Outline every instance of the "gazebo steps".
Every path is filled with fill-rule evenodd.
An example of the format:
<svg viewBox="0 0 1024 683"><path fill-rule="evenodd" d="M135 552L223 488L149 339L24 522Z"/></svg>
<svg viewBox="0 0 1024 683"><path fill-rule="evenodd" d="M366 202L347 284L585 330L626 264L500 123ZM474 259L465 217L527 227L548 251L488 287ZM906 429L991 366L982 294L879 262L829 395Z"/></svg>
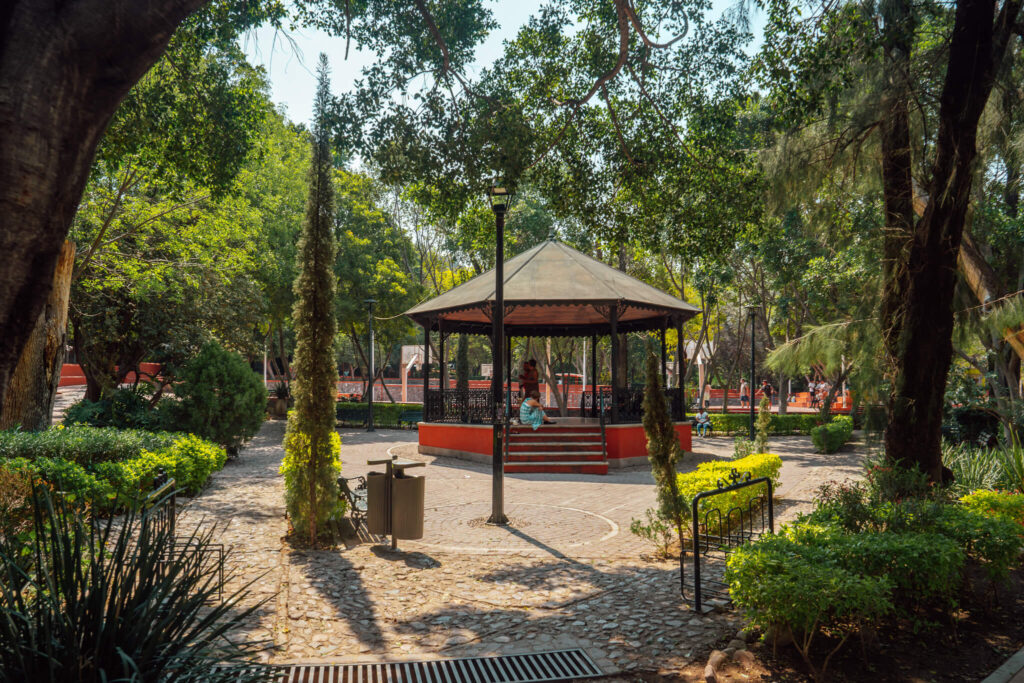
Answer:
<svg viewBox="0 0 1024 683"><path fill-rule="evenodd" d="M556 473L579 474L593 474L604 475L608 473L608 465L606 461L591 462L552 460L543 462L506 462L504 468L505 474L528 473Z"/></svg>
<svg viewBox="0 0 1024 683"><path fill-rule="evenodd" d="M511 429L505 466L505 471L511 473L560 473L607 474L608 467L599 425L587 424L544 425L535 431L530 426L516 426Z"/></svg>

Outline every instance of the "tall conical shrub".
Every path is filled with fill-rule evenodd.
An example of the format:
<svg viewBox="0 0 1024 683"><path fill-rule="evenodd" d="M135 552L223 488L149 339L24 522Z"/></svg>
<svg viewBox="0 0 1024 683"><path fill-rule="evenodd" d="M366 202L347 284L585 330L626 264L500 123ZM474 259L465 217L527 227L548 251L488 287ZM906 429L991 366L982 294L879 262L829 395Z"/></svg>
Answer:
<svg viewBox="0 0 1024 683"><path fill-rule="evenodd" d="M340 470L340 438L335 430L335 404L337 373L333 346L336 329L334 314L335 278L334 274L335 244L333 228L334 202L332 179L333 168L327 115L330 103L329 72L326 55L321 54L314 112L313 153L310 174L310 189L303 232L298 247L298 274L294 287L297 299L293 313L296 341L294 367L296 377L293 386L295 409L289 415L285 441L285 458L281 468L286 484L286 505L294 530L315 545L320 528L340 508L336 478Z"/></svg>
<svg viewBox="0 0 1024 683"><path fill-rule="evenodd" d="M642 422L647 440L647 451L656 485L660 516L674 525L682 548L683 543L685 510L679 491L676 467L683 454L669 413L666 399L661 384L661 374L658 361L652 353L648 353L646 363L646 381Z"/></svg>

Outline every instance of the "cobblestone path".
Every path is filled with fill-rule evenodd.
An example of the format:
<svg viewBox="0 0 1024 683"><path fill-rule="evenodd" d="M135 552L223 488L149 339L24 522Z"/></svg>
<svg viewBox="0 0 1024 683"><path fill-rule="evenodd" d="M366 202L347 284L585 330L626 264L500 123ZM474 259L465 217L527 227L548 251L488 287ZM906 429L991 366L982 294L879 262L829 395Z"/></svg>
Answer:
<svg viewBox="0 0 1024 683"><path fill-rule="evenodd" d="M415 455L415 431L342 432L343 472L349 476L367 472L366 460L391 453L423 459L428 466L415 471L426 476L426 518L424 539L401 542L397 553L373 542L326 550L294 549L286 540L282 479L278 473L284 424L270 421L237 460L227 464L200 496L186 501L180 528L202 521L216 524L216 540L231 548L229 567L235 574L233 588L251 582L249 602L266 601L237 637L269 641L264 658L275 663L365 661L500 654L583 647L608 674L633 669L675 671L708 652L714 643L734 634L742 623L734 613L697 615L679 600L679 564L647 559L648 546L628 532L629 522L655 503L651 476L645 467L599 475L506 475L506 509L513 525L504 529L482 524L490 509L490 477L487 467L454 459ZM794 497L786 516L807 504L819 481L856 474L856 453L821 456L810 453L809 439L772 440L785 455L781 494ZM731 454L731 440L709 439L696 442L699 460Z"/></svg>

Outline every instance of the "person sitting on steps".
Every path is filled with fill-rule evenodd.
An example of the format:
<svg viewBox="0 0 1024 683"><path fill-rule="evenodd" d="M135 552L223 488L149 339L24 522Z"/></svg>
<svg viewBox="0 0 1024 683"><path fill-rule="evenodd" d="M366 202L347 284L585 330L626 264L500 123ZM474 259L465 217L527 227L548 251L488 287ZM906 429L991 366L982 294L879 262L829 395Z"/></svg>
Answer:
<svg viewBox="0 0 1024 683"><path fill-rule="evenodd" d="M542 423L555 424L555 421L547 417L544 411L543 405L539 401L540 395L539 390L533 389L528 395L527 399L523 401L520 407L520 422L524 425L531 425L533 430L537 430Z"/></svg>

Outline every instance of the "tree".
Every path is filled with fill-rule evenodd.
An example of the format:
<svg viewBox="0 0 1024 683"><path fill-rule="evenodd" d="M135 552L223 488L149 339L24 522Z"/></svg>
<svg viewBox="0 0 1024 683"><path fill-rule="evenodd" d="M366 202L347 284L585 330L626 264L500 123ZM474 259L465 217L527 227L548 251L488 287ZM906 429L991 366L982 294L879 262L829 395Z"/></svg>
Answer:
<svg viewBox="0 0 1024 683"><path fill-rule="evenodd" d="M17 361L50 292L55 265L87 180L99 141L123 98L163 54L176 30L191 14L199 35L229 42L238 32L267 21L280 25L286 5L272 1L238 3L231 0L86 0L69 3L40 3L33 0L7 0L0 15L0 141L0 248L8 260L0 276L0 404ZM342 11L327 1L303 0L296 3L300 21L340 34L354 35L358 43L387 57L374 71L378 82L394 83L411 80L414 74L460 68L472 58L472 47L491 27L490 16L478 0L445 0L430 5L419 3L419 19L388 0L372 0L354 5L354 12ZM431 11L446 19L439 27Z"/></svg>
<svg viewBox="0 0 1024 683"><path fill-rule="evenodd" d="M295 283L296 301L294 319L296 335L294 396L295 408L289 417L285 440L286 456L281 468L286 480L286 503L295 531L301 534L308 532L308 541L315 545L318 539L318 530L331 516L338 504L337 473L341 470L338 455L339 440L335 431L335 399L338 374L333 349L336 329L334 311L335 278L333 268L335 259L333 161L326 118L330 104L329 73L326 55L321 54L314 114L313 149L306 218L299 246L299 273Z"/></svg>
<svg viewBox="0 0 1024 683"><path fill-rule="evenodd" d="M683 455L673 423L667 409L667 403L661 385L660 365L653 353L648 353L646 360L646 382L643 406L643 425L647 441L647 451L656 485L660 517L671 521L676 530L681 548L683 544L685 519L687 515L679 490L676 468Z"/></svg>

